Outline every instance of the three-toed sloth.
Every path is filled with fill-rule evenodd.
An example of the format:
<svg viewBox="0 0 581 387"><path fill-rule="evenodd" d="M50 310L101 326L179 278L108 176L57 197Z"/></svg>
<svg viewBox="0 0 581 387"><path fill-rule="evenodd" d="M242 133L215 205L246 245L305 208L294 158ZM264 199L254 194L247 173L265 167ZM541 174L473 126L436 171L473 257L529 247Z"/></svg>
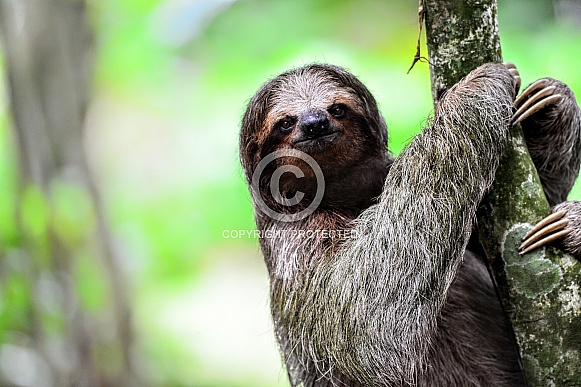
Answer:
<svg viewBox="0 0 581 387"><path fill-rule="evenodd" d="M494 178L500 157L509 138L518 88L514 70L499 64L486 64L476 69L444 94L426 128L394 159L387 151L387 127L372 94L355 76L338 66L314 64L288 71L266 82L250 101L243 118L240 137L240 156L256 209L255 215L271 285L271 308L277 337L292 386L516 386L524 384L512 330L498 299L483 256L474 249L467 248L478 205ZM580 161L581 113L570 89L562 83L548 78L526 89L518 103L522 108L519 113L531 155L552 206L564 201L578 174ZM558 243L575 253L579 238L573 231ZM577 220L576 203L567 202L564 207L574 231ZM279 156L260 164L277 150Z"/></svg>

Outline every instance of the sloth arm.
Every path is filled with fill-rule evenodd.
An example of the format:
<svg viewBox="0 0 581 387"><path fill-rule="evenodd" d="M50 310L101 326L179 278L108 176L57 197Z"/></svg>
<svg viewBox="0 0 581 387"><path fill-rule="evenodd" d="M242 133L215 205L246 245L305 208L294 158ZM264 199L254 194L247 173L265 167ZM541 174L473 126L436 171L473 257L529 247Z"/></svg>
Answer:
<svg viewBox="0 0 581 387"><path fill-rule="evenodd" d="M312 351L316 359L326 362L349 377L366 385L411 383L422 365L422 361L436 331L436 321L463 256L478 205L494 178L501 153L508 140L510 121L513 109L515 80L503 65L487 64L478 68L449 90L436 107L434 116L429 124L396 159L388 175L379 202L367 210L358 218L354 230L359 237L350 240L337 252L330 257L323 270L314 271L305 286L319 287L311 292L314 298L299 320L303 320L305 339L313 343ZM325 311L319 314L312 310Z"/></svg>

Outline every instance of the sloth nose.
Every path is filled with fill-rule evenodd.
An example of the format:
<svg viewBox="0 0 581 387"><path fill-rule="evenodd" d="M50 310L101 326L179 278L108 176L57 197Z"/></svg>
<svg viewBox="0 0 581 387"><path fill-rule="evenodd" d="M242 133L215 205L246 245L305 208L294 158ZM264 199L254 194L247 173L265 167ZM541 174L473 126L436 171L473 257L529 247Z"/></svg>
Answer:
<svg viewBox="0 0 581 387"><path fill-rule="evenodd" d="M329 121L327 116L324 112L318 111L308 111L303 114L301 121L301 128L306 136L310 138L318 136L327 132L329 128Z"/></svg>

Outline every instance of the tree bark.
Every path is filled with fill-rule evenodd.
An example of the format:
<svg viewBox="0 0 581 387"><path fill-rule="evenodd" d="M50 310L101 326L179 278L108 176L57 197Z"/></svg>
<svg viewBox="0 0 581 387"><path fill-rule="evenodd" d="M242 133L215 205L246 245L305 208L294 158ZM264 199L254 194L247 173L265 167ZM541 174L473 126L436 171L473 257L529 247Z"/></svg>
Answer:
<svg viewBox="0 0 581 387"><path fill-rule="evenodd" d="M517 250L522 236L538 221L551 213L538 176L528 153L522 129L518 125L511 129L512 139L501 161L495 181L478 212L478 234L489 261L491 271L504 308L513 326L528 384L532 386L558 386L581 385L581 293L579 289L581 282L581 266L575 259L553 248L544 248L520 257ZM502 62L497 17L497 4L495 0L424 0L426 32L431 74L434 104L446 90L476 67L487 62Z"/></svg>
<svg viewBox="0 0 581 387"><path fill-rule="evenodd" d="M82 130L90 98L93 64L93 44L85 2L81 0L0 0L0 28L6 64L13 123L20 161L20 191L18 209L21 260L28 262L22 303L8 306L13 313L25 313L28 318L8 328L18 334L0 337L0 344L17 352L30 354L34 360L26 371L38 379L33 384L68 386L111 385L134 385L134 378L130 368L131 336L130 311L124 284L112 255L111 240L107 230L103 208L85 159ZM105 305L94 311L84 301L90 292L99 293ZM5 371L4 378L0 375L0 384L18 384ZM88 279L97 286L84 291L80 290ZM50 308L42 307L43 299L54 300ZM9 272L8 276L16 277L21 273Z"/></svg>

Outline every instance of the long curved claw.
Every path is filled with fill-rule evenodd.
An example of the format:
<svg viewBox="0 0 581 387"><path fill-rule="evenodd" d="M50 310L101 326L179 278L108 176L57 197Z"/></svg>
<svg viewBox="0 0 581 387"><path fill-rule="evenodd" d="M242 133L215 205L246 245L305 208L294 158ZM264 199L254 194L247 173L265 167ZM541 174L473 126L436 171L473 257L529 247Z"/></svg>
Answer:
<svg viewBox="0 0 581 387"><path fill-rule="evenodd" d="M515 69L516 69L516 66L511 62L503 62L503 64L508 70Z"/></svg>
<svg viewBox="0 0 581 387"><path fill-rule="evenodd" d="M521 251L519 251L519 255L523 255L538 248L549 244L555 241L563 238L573 231L572 229L564 229L556 233L552 234L533 244Z"/></svg>
<svg viewBox="0 0 581 387"><path fill-rule="evenodd" d="M520 75L518 70L514 64L510 62L504 62L503 64L509 71L515 80L516 83L515 92L517 95L521 85L521 80Z"/></svg>
<svg viewBox="0 0 581 387"><path fill-rule="evenodd" d="M564 211L558 211L551 214L543 219L534 226L523 238L523 240L527 239L527 238L536 233L545 226L561 219L565 216L567 212L563 210Z"/></svg>
<svg viewBox="0 0 581 387"><path fill-rule="evenodd" d="M574 230L567 228L570 219L565 218L566 211L558 211L548 216L535 225L523 238L522 244L519 248L519 254L524 254L555 241L563 238Z"/></svg>
<svg viewBox="0 0 581 387"><path fill-rule="evenodd" d="M521 79L519 73L518 75L518 71L515 75L513 72L514 71L510 71L514 78L516 82L515 93L516 94L518 94L518 92L520 89L521 83Z"/></svg>
<svg viewBox="0 0 581 387"><path fill-rule="evenodd" d="M520 122L547 106L551 104L559 102L562 98L561 94L552 94L556 88L555 86L550 86L543 89L535 94L520 106L513 116L513 125Z"/></svg>
<svg viewBox="0 0 581 387"><path fill-rule="evenodd" d="M550 82L546 79L539 79L528 86L518 98L516 98L515 103L517 106L522 102L524 98L531 95L536 90L538 90L546 87L549 83Z"/></svg>
<svg viewBox="0 0 581 387"><path fill-rule="evenodd" d="M534 90L527 88L515 101L515 105L519 107L515 115L520 114L527 109L532 105L540 101L543 97L551 95L551 93L557 88L554 86L549 86L541 89L533 94ZM528 96L526 95L530 95L529 99L523 102L523 96Z"/></svg>

